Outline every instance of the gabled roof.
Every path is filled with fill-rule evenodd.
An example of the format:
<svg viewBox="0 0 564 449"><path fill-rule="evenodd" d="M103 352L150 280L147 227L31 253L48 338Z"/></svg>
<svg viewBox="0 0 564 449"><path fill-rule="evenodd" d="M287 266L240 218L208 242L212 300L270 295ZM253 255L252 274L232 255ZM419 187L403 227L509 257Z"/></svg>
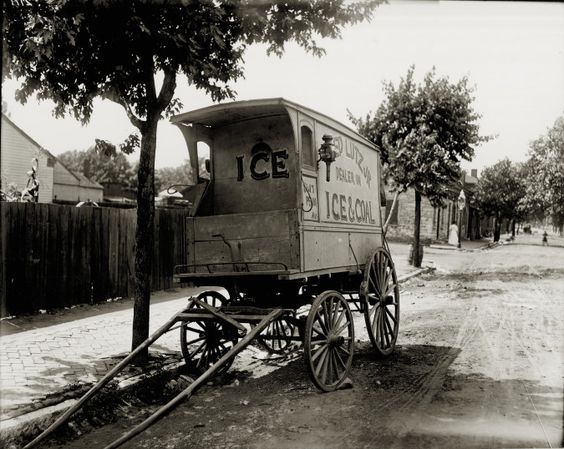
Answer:
<svg viewBox="0 0 564 449"><path fill-rule="evenodd" d="M478 178L475 177L466 173L465 174L464 184L470 184L474 185L478 183Z"/></svg>
<svg viewBox="0 0 564 449"><path fill-rule="evenodd" d="M79 181L79 185L82 187L92 188L99 189L103 189L103 186L97 182L90 179L80 172L71 170L69 170Z"/></svg>
<svg viewBox="0 0 564 449"><path fill-rule="evenodd" d="M44 148L36 141L31 137L10 119L6 114L2 113L2 119L6 120L11 126L27 140L39 149L43 153L49 158L56 160L57 159L54 155Z"/></svg>
<svg viewBox="0 0 564 449"><path fill-rule="evenodd" d="M24 137L28 140L34 145L41 149L42 150L47 151L24 131L17 125L6 115L2 112L2 118L4 119Z"/></svg>
<svg viewBox="0 0 564 449"><path fill-rule="evenodd" d="M81 173L76 171L70 170L64 163L51 153L43 147L12 121L9 117L2 113L2 119L7 121L11 126L27 140L39 149L43 153L49 158L58 163L63 167L73 176L77 179L79 186L87 188L104 189L100 184L96 182L91 180Z"/></svg>

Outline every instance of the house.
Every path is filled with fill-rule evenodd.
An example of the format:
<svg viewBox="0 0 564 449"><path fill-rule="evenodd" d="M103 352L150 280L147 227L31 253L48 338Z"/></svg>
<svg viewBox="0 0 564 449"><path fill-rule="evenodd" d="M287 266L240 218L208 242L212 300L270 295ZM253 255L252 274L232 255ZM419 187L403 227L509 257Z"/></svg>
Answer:
<svg viewBox="0 0 564 449"><path fill-rule="evenodd" d="M99 202L103 199L103 189L101 185L90 180L80 173L74 172L67 168L57 158L44 148L13 122L6 115L2 114L1 130L0 159L1 189L6 192L9 185L14 184L18 190L24 189L28 181L28 171L32 169L33 160L37 159L37 177L39 181L39 196L38 201L42 203L61 202L70 202L75 203L88 200Z"/></svg>
<svg viewBox="0 0 564 449"><path fill-rule="evenodd" d="M136 207L136 189L124 186L122 183L105 181L100 183L103 187L103 197L106 206L125 207Z"/></svg>
<svg viewBox="0 0 564 449"><path fill-rule="evenodd" d="M474 192L478 181L477 176L477 170L472 169L470 175L463 171L460 181L452 185L450 189L450 194L443 207L434 207L427 198L421 197L421 213L420 236L422 241L444 241L448 240L449 227L453 222L458 224L460 210L458 204L458 197L462 189L465 193L466 201L466 206L462 212L460 234L462 239L477 239L481 238L479 212L474 202ZM411 189L400 195L390 221L387 232L388 237L407 240L412 238L414 230L415 198L415 191ZM392 205L394 194L389 188L386 193L387 202L386 212L382 211L384 221L388 216Z"/></svg>
<svg viewBox="0 0 564 449"><path fill-rule="evenodd" d="M31 170L34 163L33 159L37 159L37 177L39 181L39 203L50 203L53 199L53 185L54 167L56 158L10 120L6 115L2 113L1 124L0 161L1 190L6 192L10 184L14 184L19 191L24 190L28 181L27 172Z"/></svg>
<svg viewBox="0 0 564 449"><path fill-rule="evenodd" d="M61 162L57 159L54 166L53 193L53 201L60 203L75 203L89 200L98 203L103 200L103 188L100 184L89 179L81 173L69 169Z"/></svg>

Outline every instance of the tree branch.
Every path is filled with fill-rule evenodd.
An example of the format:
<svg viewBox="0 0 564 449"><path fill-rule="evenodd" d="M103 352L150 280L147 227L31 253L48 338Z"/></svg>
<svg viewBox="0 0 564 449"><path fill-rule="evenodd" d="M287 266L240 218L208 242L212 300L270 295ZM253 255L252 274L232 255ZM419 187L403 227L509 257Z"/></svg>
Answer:
<svg viewBox="0 0 564 449"><path fill-rule="evenodd" d="M170 103L173 97L176 87L176 71L170 67L165 73L164 81L157 99L157 109L160 115L167 107Z"/></svg>
<svg viewBox="0 0 564 449"><path fill-rule="evenodd" d="M122 106L125 111L127 116L132 124L141 131L142 127L145 125L145 121L136 116L127 101L120 93L115 90L109 90L101 96Z"/></svg>

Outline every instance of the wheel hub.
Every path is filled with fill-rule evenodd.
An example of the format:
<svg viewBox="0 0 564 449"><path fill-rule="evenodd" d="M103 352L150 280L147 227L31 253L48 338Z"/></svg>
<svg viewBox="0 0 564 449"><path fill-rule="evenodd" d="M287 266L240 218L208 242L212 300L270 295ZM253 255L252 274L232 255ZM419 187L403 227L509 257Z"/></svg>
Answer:
<svg viewBox="0 0 564 449"><path fill-rule="evenodd" d="M339 335L330 335L328 341L328 342L331 347L335 347L340 346L344 343L345 340L343 336Z"/></svg>

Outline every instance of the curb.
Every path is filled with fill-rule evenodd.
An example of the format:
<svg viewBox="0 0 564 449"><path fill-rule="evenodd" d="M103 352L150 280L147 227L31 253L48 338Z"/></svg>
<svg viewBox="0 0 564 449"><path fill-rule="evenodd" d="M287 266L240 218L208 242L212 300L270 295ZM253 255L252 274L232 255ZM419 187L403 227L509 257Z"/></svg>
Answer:
<svg viewBox="0 0 564 449"><path fill-rule="evenodd" d="M412 278L420 275L426 273L436 270L436 268L434 267L423 267L425 268L420 268L412 272L399 277L398 279L398 283L402 283Z"/></svg>
<svg viewBox="0 0 564 449"><path fill-rule="evenodd" d="M11 418L4 420L0 422L0 441L4 444L7 449L16 449L21 442L25 440L30 440L52 424L60 414L77 403L82 394L77 394L78 398L64 399L60 402ZM141 384L149 378L159 373L164 373L176 375L184 364L183 362L175 361L171 363L165 363L162 367L153 368L147 372L120 379L117 385L117 389L121 393L125 392ZM398 283L403 283L412 278L435 270L435 267L423 267L403 275L398 278Z"/></svg>

